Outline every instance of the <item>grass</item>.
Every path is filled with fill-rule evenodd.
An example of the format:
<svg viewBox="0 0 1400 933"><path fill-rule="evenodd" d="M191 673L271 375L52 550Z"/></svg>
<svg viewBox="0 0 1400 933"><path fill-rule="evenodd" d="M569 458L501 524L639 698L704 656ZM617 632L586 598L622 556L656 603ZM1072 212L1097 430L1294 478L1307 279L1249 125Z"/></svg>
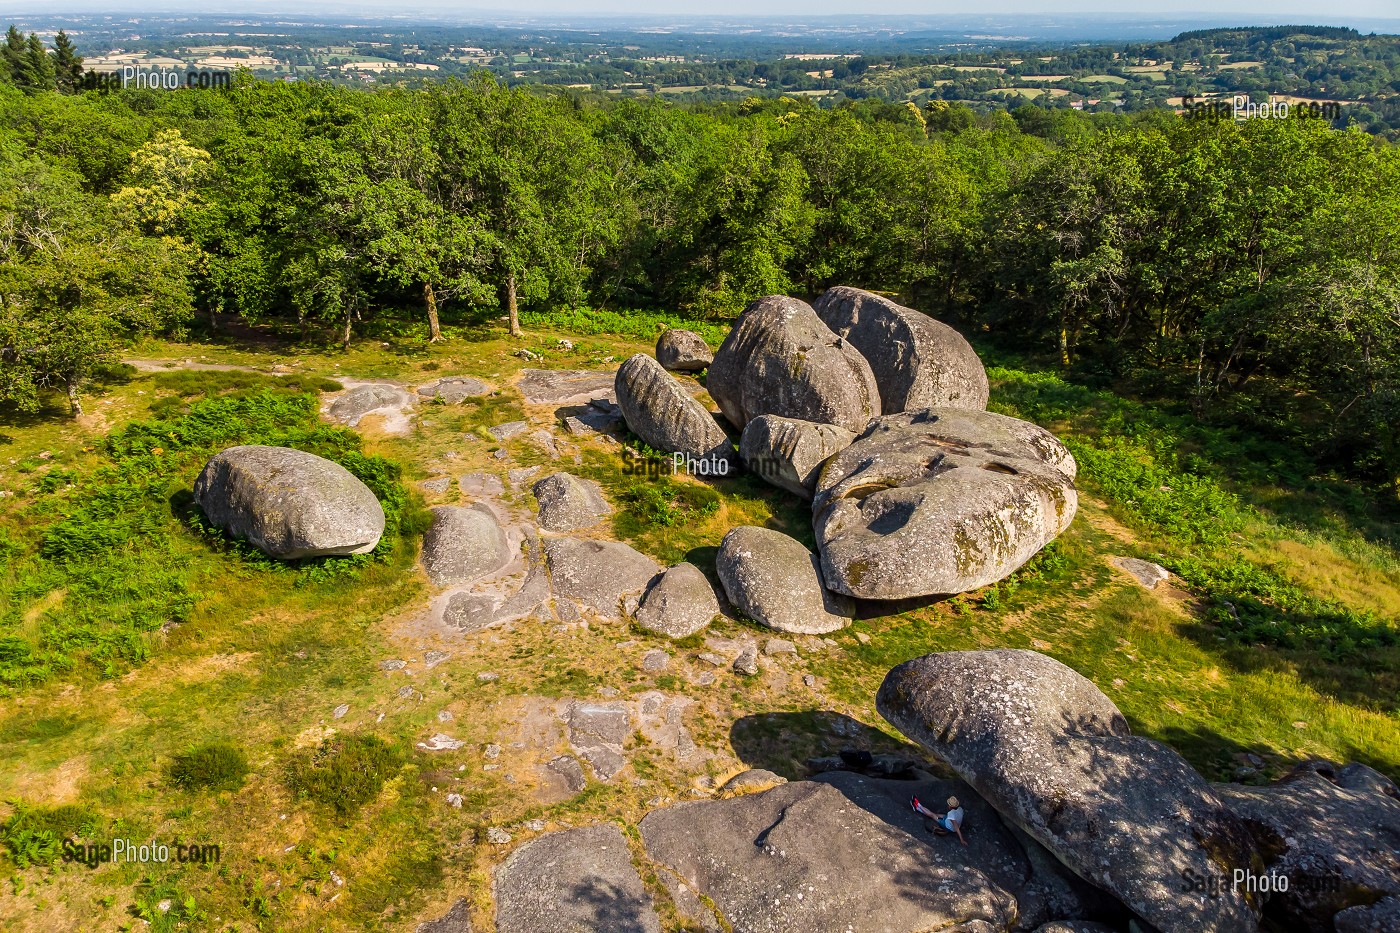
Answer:
<svg viewBox="0 0 1400 933"><path fill-rule="evenodd" d="M0 899L0 928L122 927L148 915L157 927L316 930L409 929L466 896L481 922L491 907L491 871L509 849L480 842L493 825L530 839L524 820L542 819L550 829L611 819L631 828L646 811L755 765L800 777L806 758L856 744L891 751L908 748L873 712L873 693L890 666L928 651L1020 646L1048 653L1082 672L1114 699L1137 732L1170 743L1213 780L1233 779L1246 753L1265 759L1260 781L1309 756L1362 761L1400 775L1400 726L1388 625L1400 604L1396 528L1361 495L1317 473L1295 451L1011 364L992 368L994 408L1051 426L1073 446L1081 465L1081 512L1069 531L1008 581L952 600L862 620L825 640L796 637L802 657L773 661L754 679L717 670L715 684L696 686L707 638L767 637L749 624L718 620L706 634L675 644L631 626L557 627L526 621L453 642L436 642L413 622L427 595L414 567L423 514L413 481L534 463L597 480L616 508L611 532L667 564L688 558L709 573L722 534L741 523L777 528L813 547L809 505L748 475L711 482L634 470L617 445L555 433L572 446L555 462L522 439L487 441L484 427L554 412L523 404L508 386L521 367L598 368L650 349L660 326L687 326L718 342L714 323L569 311L527 317L521 340L477 326L448 326L449 341L432 346L416 331L359 340L348 353L248 339L221 345L148 343L134 357L233 363L260 371L113 373L74 422L57 402L37 415L0 417L0 532L0 669L17 675L0 699L0 829L16 896ZM184 497L207 451L231 438L286 437L349 463L395 511L400 530L371 561L276 566L202 529ZM658 747L639 748L637 768L559 804L538 802L536 760L563 753L555 705L606 690L631 700L654 688L693 699L683 721L707 758L682 764ZM447 374L477 376L501 391L455 406L424 405L412 437L385 436L370 418L352 434L320 425L317 396L345 378L395 378L413 386ZM44 867L42 832L220 845L218 864ZM1187 590L1143 591L1107 562L1113 554L1159 560L1187 579ZM248 767L237 784L220 758L190 743L234 745ZM465 743L453 752L412 750L439 730ZM662 674L641 671L640 657L659 646L672 656ZM172 769L190 755L190 788L172 794ZM429 671L418 660L433 646L453 657ZM507 491L506 507L531 508L525 488ZM387 658L411 660L408 671L380 671ZM523 346L545 355L538 363L511 355ZM502 747L490 770L483 748ZM430 501L458 502L456 488Z"/></svg>
<svg viewBox="0 0 1400 933"><path fill-rule="evenodd" d="M242 786L249 769L246 756L241 749L225 741L216 741L193 747L188 751L174 756L168 769L168 776L171 784L185 790L220 790L235 791Z"/></svg>

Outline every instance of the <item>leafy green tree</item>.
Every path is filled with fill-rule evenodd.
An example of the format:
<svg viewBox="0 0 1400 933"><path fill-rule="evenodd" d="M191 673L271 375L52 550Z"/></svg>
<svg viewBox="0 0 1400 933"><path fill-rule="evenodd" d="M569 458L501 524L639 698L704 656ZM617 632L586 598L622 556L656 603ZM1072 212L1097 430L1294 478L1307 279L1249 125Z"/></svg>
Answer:
<svg viewBox="0 0 1400 933"><path fill-rule="evenodd" d="M41 91L54 90L56 86L54 64L38 35L31 33L25 44L21 73L24 77L21 86L30 91Z"/></svg>

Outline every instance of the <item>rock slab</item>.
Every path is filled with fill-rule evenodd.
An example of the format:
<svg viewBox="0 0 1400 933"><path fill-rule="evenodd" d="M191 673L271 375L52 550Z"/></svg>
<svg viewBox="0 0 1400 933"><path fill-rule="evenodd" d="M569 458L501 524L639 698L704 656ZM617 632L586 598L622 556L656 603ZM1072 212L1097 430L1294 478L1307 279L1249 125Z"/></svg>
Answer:
<svg viewBox="0 0 1400 933"><path fill-rule="evenodd" d="M651 447L670 453L677 453L723 465L723 472L716 468L711 475L725 475L738 465L732 443L711 414L672 376L653 359L638 353L625 361L617 372L615 388L618 402L628 427Z"/></svg>
<svg viewBox="0 0 1400 933"><path fill-rule="evenodd" d="M385 516L379 501L368 487L339 464L313 454L289 448L250 445L229 448L211 457L194 483L194 498L211 524L277 558L288 559L369 553L377 545L385 527Z"/></svg>
<svg viewBox="0 0 1400 933"><path fill-rule="evenodd" d="M850 445L857 437L852 432L836 426L769 415L763 415L749 421L741 435L740 454L746 467L766 481L808 500L812 499L821 469L830 458Z"/></svg>
<svg viewBox="0 0 1400 933"><path fill-rule="evenodd" d="M753 302L742 313L716 353L705 384L727 419L741 431L752 419L765 414L835 425L858 434L881 412L878 387L869 365L855 348L830 331L806 302L784 296L769 296Z"/></svg>
<svg viewBox="0 0 1400 933"><path fill-rule="evenodd" d="M851 445L830 459L821 474L813 504L815 532L827 586L857 598L892 599L966 592L1006 578L1070 525L1077 508L1073 458L1055 436L1032 424L989 412L941 408L884 416Z"/></svg>
<svg viewBox="0 0 1400 933"><path fill-rule="evenodd" d="M1262 867L1243 821L1233 815L1218 795L1180 756L1160 743L1133 736L1119 710L1092 683L1058 661L1032 651L1002 649L932 654L903 663L888 673L876 696L876 708L885 719L948 764L1004 816L1086 880L1106 890L1164 933L1202 930L1257 931L1258 909L1232 887L1211 893L1181 890L1183 877L1230 878L1236 868Z"/></svg>
<svg viewBox="0 0 1400 933"><path fill-rule="evenodd" d="M633 865L627 842L620 829L612 823L546 834L526 844L511 855L497 871L495 883L497 933L579 933L601 931L612 933L661 933L661 926L651 899Z"/></svg>
<svg viewBox="0 0 1400 933"><path fill-rule="evenodd" d="M831 592L824 586L817 558L798 541L775 530L750 526L743 526L729 530L723 539L716 560L716 569L729 600L743 615L778 631L802 634L826 634L848 626L854 615L854 607L847 598Z"/></svg>
<svg viewBox="0 0 1400 933"><path fill-rule="evenodd" d="M555 596L572 599L609 618L619 618L622 598L627 594L641 594L661 569L654 560L619 542L562 538L546 541L544 546Z"/></svg>
<svg viewBox="0 0 1400 933"><path fill-rule="evenodd" d="M989 395L989 383L982 363L971 345L954 329L926 315L875 294L847 286L838 286L825 291L812 306L819 317L834 333L850 342L867 360L876 378L884 415L939 406L978 410L985 409Z"/></svg>

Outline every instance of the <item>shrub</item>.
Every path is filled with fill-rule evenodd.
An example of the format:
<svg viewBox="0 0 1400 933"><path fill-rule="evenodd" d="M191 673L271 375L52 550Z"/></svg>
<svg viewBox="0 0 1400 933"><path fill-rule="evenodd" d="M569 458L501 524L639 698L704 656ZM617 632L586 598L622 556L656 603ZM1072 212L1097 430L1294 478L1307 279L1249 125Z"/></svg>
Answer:
<svg viewBox="0 0 1400 933"><path fill-rule="evenodd" d="M185 753L174 756L168 770L169 781L175 786L187 790L207 789L212 790L238 790L242 785L249 769L246 757L242 750L228 742L215 741L193 747Z"/></svg>
<svg viewBox="0 0 1400 933"><path fill-rule="evenodd" d="M349 815L378 796L385 782L399 770L406 759L400 749L371 734L352 734L330 737L317 748L295 756L287 766L286 783L294 798L310 800L328 807L341 816Z"/></svg>
<svg viewBox="0 0 1400 933"><path fill-rule="evenodd" d="M81 806L72 804L50 807L31 807L15 801L16 810L0 827L0 841L16 866L21 869L34 865L48 866L53 864L61 852L62 839L76 835L91 835L95 830L97 821L93 814Z"/></svg>

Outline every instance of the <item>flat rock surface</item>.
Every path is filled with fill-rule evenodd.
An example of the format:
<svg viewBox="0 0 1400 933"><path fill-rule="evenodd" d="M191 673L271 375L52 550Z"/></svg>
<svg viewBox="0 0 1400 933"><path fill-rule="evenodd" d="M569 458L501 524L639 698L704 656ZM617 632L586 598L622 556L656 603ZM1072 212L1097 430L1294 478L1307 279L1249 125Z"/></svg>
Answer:
<svg viewBox="0 0 1400 933"><path fill-rule="evenodd" d="M1119 557L1113 559L1112 563L1116 566L1132 575L1142 586L1148 589L1155 589L1157 585L1169 579L1170 573L1167 569L1155 563L1136 558Z"/></svg>
<svg viewBox="0 0 1400 933"><path fill-rule="evenodd" d="M1202 930L1249 931L1258 929L1257 911L1231 887L1211 894L1180 889L1189 872L1208 879L1249 866L1256 846L1241 820L1232 814L1214 790L1177 754L1160 743L1133 736L1119 710L1092 683L1058 661L1029 650L1003 650L935 653L896 666L886 677L876 696L877 711L892 724L949 765L1006 819L1043 845L1083 878L1108 891L1164 933Z"/></svg>
<svg viewBox="0 0 1400 933"><path fill-rule="evenodd" d="M548 562L553 590L556 596L574 600L609 618L620 617L622 597L631 594L641 594L661 569L657 563L624 543L570 538L546 540L544 547Z"/></svg>
<svg viewBox="0 0 1400 933"><path fill-rule="evenodd" d="M491 387L486 383L472 377L458 376L449 376L440 378L417 388L417 394L424 397L438 399L449 404L459 403L469 398L485 395L491 391Z"/></svg>
<svg viewBox="0 0 1400 933"><path fill-rule="evenodd" d="M990 391L985 369L973 348L956 330L928 316L873 293L846 286L838 286L825 291L813 304L814 311L832 331L852 344L869 363L879 388L882 412L888 414L934 407L985 409Z"/></svg>
<svg viewBox="0 0 1400 933"><path fill-rule="evenodd" d="M285 559L370 553L377 546L385 526L384 510L371 490L344 467L314 454L290 448L251 445L228 448L210 458L194 483L193 497L212 524L232 536L246 541L273 557Z"/></svg>
<svg viewBox="0 0 1400 933"><path fill-rule="evenodd" d="M742 526L731 530L723 538L716 560L716 569L729 599L736 609L755 621L779 631L804 634L826 634L850 625L855 609L848 599L825 589L817 558L798 541L773 529Z"/></svg>
<svg viewBox="0 0 1400 933"><path fill-rule="evenodd" d="M495 882L497 932L505 933L661 933L661 925L649 896L632 862L626 839L615 824L598 825L547 834L521 846L497 870Z"/></svg>
<svg viewBox="0 0 1400 933"><path fill-rule="evenodd" d="M468 902L464 899L459 899L447 913L438 919L420 924L416 929L416 933L473 933Z"/></svg>
<svg viewBox="0 0 1400 933"><path fill-rule="evenodd" d="M872 815L832 786L813 782L792 782L758 793L726 800L681 803L649 814L639 824L648 856L673 871L700 894L711 898L736 933L920 933L974 920L989 922L994 930L1007 930L1014 916L1014 899L977 869L950 867L930 845Z"/></svg>
<svg viewBox="0 0 1400 933"><path fill-rule="evenodd" d="M594 399L604 398L616 403L614 388L615 371L557 370L523 369L516 385L526 402L532 404L585 405Z"/></svg>
<svg viewBox="0 0 1400 933"><path fill-rule="evenodd" d="M1011 574L1071 524L1077 507L1073 459L1057 438L1033 424L989 412L933 408L882 417L858 440L830 459L822 471L813 505L814 527L827 586L857 598L894 599L960 593L994 583Z"/></svg>
<svg viewBox="0 0 1400 933"><path fill-rule="evenodd" d="M383 431L392 434L406 434L412 429L409 418L414 398L403 386L389 383L353 383L346 380L347 389L332 401L325 410L330 420L352 427L358 427L365 416L373 414L383 417Z"/></svg>

